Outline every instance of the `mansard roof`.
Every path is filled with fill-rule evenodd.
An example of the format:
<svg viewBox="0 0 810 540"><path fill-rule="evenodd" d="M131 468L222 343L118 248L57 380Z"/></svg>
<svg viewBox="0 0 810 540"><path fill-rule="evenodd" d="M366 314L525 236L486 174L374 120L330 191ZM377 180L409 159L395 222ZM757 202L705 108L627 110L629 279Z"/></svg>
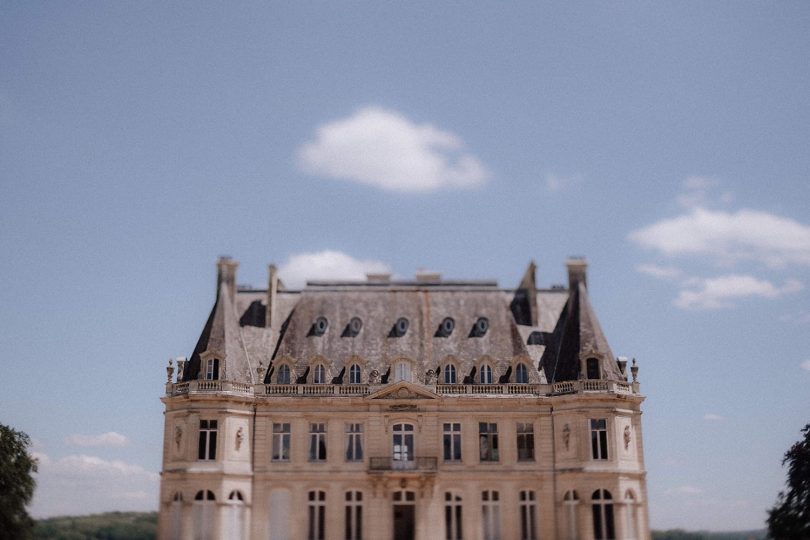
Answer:
<svg viewBox="0 0 810 540"><path fill-rule="evenodd" d="M422 381L427 370L437 371L450 361L456 366L459 382L472 375L485 363L492 368L494 382L511 374L513 365L521 361L529 367L530 382L555 382L579 379L585 358L599 357L605 379L624 380L590 303L585 283L584 262L578 260L569 288L536 289L534 264L530 264L517 289L500 289L494 281L443 281L436 275L414 281L391 281L384 276L364 282L311 282L302 290L285 290L275 279L275 268L271 266L271 282L267 290L236 288L235 281L236 262L221 258L219 265L216 301L185 370L183 380L198 379L203 360L212 357L220 358L221 379L255 384L259 363L268 368L264 382L270 382L274 367L286 362L299 377L317 363L325 364L330 378L340 379L341 370L357 362L367 374L375 369L382 376L399 360L411 364L415 378ZM408 322L404 332L396 325L403 319Z"/></svg>

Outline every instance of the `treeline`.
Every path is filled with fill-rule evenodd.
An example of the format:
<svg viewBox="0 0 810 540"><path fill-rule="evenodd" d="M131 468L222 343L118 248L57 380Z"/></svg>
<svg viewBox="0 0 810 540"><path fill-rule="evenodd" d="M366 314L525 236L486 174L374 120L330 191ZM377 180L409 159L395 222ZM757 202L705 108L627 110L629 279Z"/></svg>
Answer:
<svg viewBox="0 0 810 540"><path fill-rule="evenodd" d="M750 531L728 532L705 532L707 531L691 532L685 531L681 529L673 529L675 530L657 531L652 531L652 536L653 540L764 540L768 537L766 529Z"/></svg>
<svg viewBox="0 0 810 540"><path fill-rule="evenodd" d="M157 513L113 512L86 516L68 517L59 517L37 520L34 529L34 539L39 540L154 540L156 536L157 522Z"/></svg>

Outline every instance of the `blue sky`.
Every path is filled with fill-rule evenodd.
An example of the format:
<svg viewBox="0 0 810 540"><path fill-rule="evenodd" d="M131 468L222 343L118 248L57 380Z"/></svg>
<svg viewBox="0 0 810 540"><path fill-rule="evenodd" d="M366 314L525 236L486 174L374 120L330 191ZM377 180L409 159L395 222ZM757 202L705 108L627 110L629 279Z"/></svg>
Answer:
<svg viewBox="0 0 810 540"><path fill-rule="evenodd" d="M538 3L483 4L283 3L4 3L0 20L0 250L0 321L5 385L0 397L0 420L32 435L41 465L34 515L156 508L162 430L161 397L167 358L191 353L213 299L216 257L227 253L240 261L239 281L263 287L267 263L275 261L290 284L325 274L353 277L370 268L387 268L404 277L423 267L457 278L495 278L504 286L515 286L529 261L537 260L539 284L563 283L567 255L588 257L590 293L615 354L638 358L645 401L644 432L652 526L719 529L760 527L785 478L780 458L810 418L810 62L810 6L804 2Z"/></svg>

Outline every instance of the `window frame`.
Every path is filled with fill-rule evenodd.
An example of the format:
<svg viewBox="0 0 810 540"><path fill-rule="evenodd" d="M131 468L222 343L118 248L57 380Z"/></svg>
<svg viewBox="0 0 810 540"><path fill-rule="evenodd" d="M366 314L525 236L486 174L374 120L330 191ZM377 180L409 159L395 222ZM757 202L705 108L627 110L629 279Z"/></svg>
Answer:
<svg viewBox="0 0 810 540"><path fill-rule="evenodd" d="M516 422L516 440L517 462L531 462L535 461L535 451L534 422Z"/></svg>
<svg viewBox="0 0 810 540"><path fill-rule="evenodd" d="M218 419L200 419L199 427L198 450L198 461L216 461L217 446Z"/></svg>
<svg viewBox="0 0 810 540"><path fill-rule="evenodd" d="M350 490L345 492L344 499L345 503L344 524L344 536L345 540L362 540L363 518L363 495L362 491L356 490Z"/></svg>
<svg viewBox="0 0 810 540"><path fill-rule="evenodd" d="M500 499L498 490L483 490L481 494L482 524L482 540L500 540L501 536L500 509Z"/></svg>
<svg viewBox="0 0 810 540"><path fill-rule="evenodd" d="M443 422L442 436L443 444L443 460L447 463L461 463L463 454L462 449L462 428L460 422Z"/></svg>
<svg viewBox="0 0 810 540"><path fill-rule="evenodd" d="M349 369L349 384L362 384L362 369L358 363L352 363Z"/></svg>
<svg viewBox="0 0 810 540"><path fill-rule="evenodd" d="M497 422L479 422L479 462L499 462L498 426Z"/></svg>
<svg viewBox="0 0 810 540"><path fill-rule="evenodd" d="M592 514L593 522L594 540L616 540L615 527L615 517L613 500L610 492L605 489L597 489L592 495Z"/></svg>
<svg viewBox="0 0 810 540"><path fill-rule="evenodd" d="M515 367L515 383L520 384L529 384L529 371L528 367L525 362L518 362Z"/></svg>
<svg viewBox="0 0 810 540"><path fill-rule="evenodd" d="M463 540L463 501L462 496L455 492L451 491L446 491L444 499L444 510L445 540Z"/></svg>
<svg viewBox="0 0 810 540"><path fill-rule="evenodd" d="M349 422L344 425L345 448L344 457L346 462L361 462L364 460L363 435L363 423Z"/></svg>
<svg viewBox="0 0 810 540"><path fill-rule="evenodd" d="M589 421L591 444L591 459L603 461L609 460L608 422L606 418L591 418Z"/></svg>
<svg viewBox="0 0 810 540"><path fill-rule="evenodd" d="M480 367L479 372L479 384L493 384L493 370L490 364L486 363L482 363Z"/></svg>
<svg viewBox="0 0 810 540"><path fill-rule="evenodd" d="M271 428L271 434L272 438L271 445L271 461L276 462L289 462L291 454L291 423L287 422L273 422Z"/></svg>
<svg viewBox="0 0 810 540"><path fill-rule="evenodd" d="M308 461L312 463L322 463L327 461L328 454L327 451L327 422L310 422L309 427L309 438Z"/></svg>
<svg viewBox="0 0 810 540"><path fill-rule="evenodd" d="M325 540L326 510L326 491L316 489L308 491L307 500L308 517L307 540Z"/></svg>
<svg viewBox="0 0 810 540"><path fill-rule="evenodd" d="M520 510L519 514L520 524L520 540L537 540L537 513L536 494L534 490L521 490L519 496L519 504Z"/></svg>

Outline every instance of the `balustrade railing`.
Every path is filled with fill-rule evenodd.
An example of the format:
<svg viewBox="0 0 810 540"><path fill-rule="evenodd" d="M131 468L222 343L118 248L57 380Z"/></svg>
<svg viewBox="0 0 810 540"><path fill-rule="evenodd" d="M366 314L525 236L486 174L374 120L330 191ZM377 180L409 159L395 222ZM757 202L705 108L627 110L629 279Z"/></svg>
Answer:
<svg viewBox="0 0 810 540"><path fill-rule="evenodd" d="M380 389L385 385L353 384L342 385L324 384L265 384L253 385L245 383L216 380L194 380L167 384L167 395L176 395L211 393L223 393L264 396L290 396L317 397L321 396L362 397ZM438 384L428 387L440 395L515 395L549 396L587 392L602 392L622 394L633 394L638 392L638 384L619 381L585 379L587 380L565 381L549 384L527 383L487 384Z"/></svg>

